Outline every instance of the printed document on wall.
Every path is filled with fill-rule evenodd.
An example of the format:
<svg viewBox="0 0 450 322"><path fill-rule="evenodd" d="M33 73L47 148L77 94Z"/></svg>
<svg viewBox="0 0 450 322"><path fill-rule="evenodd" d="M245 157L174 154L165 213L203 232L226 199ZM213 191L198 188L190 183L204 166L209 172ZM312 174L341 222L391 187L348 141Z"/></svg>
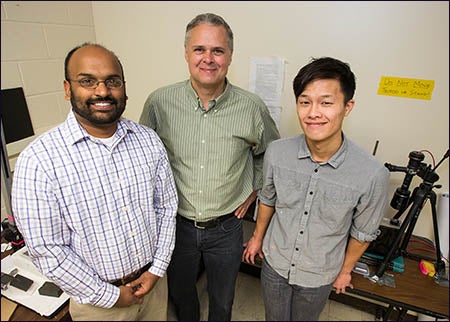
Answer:
<svg viewBox="0 0 450 322"><path fill-rule="evenodd" d="M278 126L279 122L279 118L281 111L281 95L283 87L284 75L284 67L285 63L284 59L273 57L260 58L252 57L250 63L249 90L261 97L268 107L272 117Z"/></svg>

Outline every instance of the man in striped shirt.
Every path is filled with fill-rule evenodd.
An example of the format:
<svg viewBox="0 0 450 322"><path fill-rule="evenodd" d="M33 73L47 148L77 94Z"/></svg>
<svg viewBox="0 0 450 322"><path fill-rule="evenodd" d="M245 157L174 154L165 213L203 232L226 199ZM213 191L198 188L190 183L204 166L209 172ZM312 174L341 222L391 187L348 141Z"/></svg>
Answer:
<svg viewBox="0 0 450 322"><path fill-rule="evenodd" d="M187 25L185 39L185 58L188 64L190 79L157 90L149 95L139 122L156 130L166 147L174 174L179 196L177 223L176 245L168 271L169 295L174 304L178 320L200 320L196 283L200 267L204 265L207 275L209 299L209 320L223 321L230 320L237 274L239 270L243 248L242 218L255 198L262 184L262 165L264 152L269 143L280 136L264 102L254 94L232 85L226 77L233 53L233 34L228 24L219 16L207 13L198 15Z"/></svg>
<svg viewBox="0 0 450 322"><path fill-rule="evenodd" d="M178 200L174 179L164 145L153 130L121 117L127 101L123 69L117 56L102 46L93 44L84 44L70 51L66 58L64 86L67 100L71 100L72 108L65 122L39 137L20 154L15 168L12 196L13 211L17 225L23 236L31 259L41 272L70 296L70 313L73 320L165 320L167 316L167 283L159 280L164 275L173 251L175 235L175 219Z"/></svg>

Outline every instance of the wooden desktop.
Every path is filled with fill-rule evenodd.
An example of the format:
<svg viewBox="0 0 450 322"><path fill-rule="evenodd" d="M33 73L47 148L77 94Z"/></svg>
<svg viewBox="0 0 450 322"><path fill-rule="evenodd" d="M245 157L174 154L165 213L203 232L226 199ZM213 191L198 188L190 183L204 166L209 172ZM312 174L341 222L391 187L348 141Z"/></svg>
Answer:
<svg viewBox="0 0 450 322"><path fill-rule="evenodd" d="M69 300L63 306L50 317L42 316L34 311L22 305L17 304L13 312L9 318L9 321L72 321L69 312ZM7 256L11 254L14 250L9 250L1 253L1 257L2 259ZM2 243L6 242L2 237ZM3 303L2 304L2 311L3 309ZM3 295L1 300L3 301ZM8 305L12 305L9 302Z"/></svg>
<svg viewBox="0 0 450 322"><path fill-rule="evenodd" d="M419 262L408 258L404 258L405 269L403 273L388 271L385 273L394 274L395 287L386 286L373 283L367 278L355 273L352 274L352 283L355 289L347 289L348 293L356 295L379 302L385 303L388 307L384 314L384 320L388 319L395 309L398 311L400 317L405 315L408 310L437 318L448 319L449 315L449 290L448 286L442 286L436 283L434 279L421 273L419 267ZM375 268L370 269L375 271Z"/></svg>
<svg viewBox="0 0 450 322"><path fill-rule="evenodd" d="M17 306L13 313L9 319L9 321L72 321L69 312L69 302L68 302L62 306L60 310L59 310L51 317L45 317L38 314L32 310L25 307L19 304Z"/></svg>
<svg viewBox="0 0 450 322"><path fill-rule="evenodd" d="M350 305L358 301L368 303L377 309L380 313L380 317L386 320L394 315L394 311L398 312L397 316L398 320L402 320L406 317L408 310L437 318L445 319L449 318L449 287L438 285L432 277L426 276L420 272L419 265L419 261L405 257L404 260L404 272L400 273L386 270L386 273L393 274L395 282L395 287L386 286L373 283L366 277L352 272L352 282L354 289L348 288L345 294L337 294L333 291L329 298ZM242 263L241 267L241 271L257 276L259 276L261 262L257 260L256 265ZM247 215L244 224L244 242L249 239L253 231L255 224L251 216ZM376 267L370 267L372 273L376 272Z"/></svg>

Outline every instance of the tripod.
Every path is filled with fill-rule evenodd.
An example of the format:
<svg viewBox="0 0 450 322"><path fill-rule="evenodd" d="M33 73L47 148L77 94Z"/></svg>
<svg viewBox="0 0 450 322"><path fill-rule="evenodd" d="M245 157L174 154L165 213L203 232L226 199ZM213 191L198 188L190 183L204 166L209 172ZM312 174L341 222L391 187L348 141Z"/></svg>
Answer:
<svg viewBox="0 0 450 322"><path fill-rule="evenodd" d="M436 200L436 194L432 188L440 188L442 185L433 185L439 178L435 171L438 166L449 156L449 150L444 156L434 169L422 163L423 155L419 152L414 151L410 153L410 161L407 168L394 166L387 164L384 165L391 171L399 171L406 172L407 174L401 188L398 188L390 205L399 210L390 223L398 225L398 220L408 207L411 207L399 229L398 233L383 261L378 268L375 274L369 277L369 280L375 283L379 281L391 260L399 256L404 255L414 258L419 256L409 254L406 249L412 234L419 215L426 201L430 200L432 215L436 255L435 269L437 277L441 276L445 276L445 263L442 259L441 254L437 221ZM414 174L418 174L424 180L419 186L415 188L410 199L409 194L408 187Z"/></svg>

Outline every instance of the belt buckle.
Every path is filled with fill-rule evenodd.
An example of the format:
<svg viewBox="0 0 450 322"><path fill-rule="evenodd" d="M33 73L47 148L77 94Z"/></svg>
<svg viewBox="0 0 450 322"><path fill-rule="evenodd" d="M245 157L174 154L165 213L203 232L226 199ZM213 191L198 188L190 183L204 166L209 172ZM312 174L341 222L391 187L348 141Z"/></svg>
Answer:
<svg viewBox="0 0 450 322"><path fill-rule="evenodd" d="M207 227L204 227L197 225L197 221L195 219L194 222L194 226L199 229L204 229Z"/></svg>

